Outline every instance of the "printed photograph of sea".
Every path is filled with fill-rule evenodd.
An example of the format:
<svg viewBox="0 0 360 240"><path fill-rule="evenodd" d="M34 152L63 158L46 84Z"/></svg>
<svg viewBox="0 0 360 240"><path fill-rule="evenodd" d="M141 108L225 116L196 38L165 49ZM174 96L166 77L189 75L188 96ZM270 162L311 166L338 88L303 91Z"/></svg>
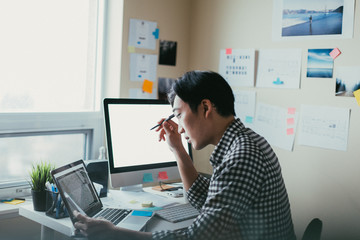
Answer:
<svg viewBox="0 0 360 240"><path fill-rule="evenodd" d="M308 52L307 73L307 77L310 78L332 78L333 76L333 58L328 54L334 49L309 49Z"/></svg>
<svg viewBox="0 0 360 240"><path fill-rule="evenodd" d="M343 16L344 0L300 0L283 0L282 32L282 36L297 36L320 35L341 35L343 28Z"/></svg>

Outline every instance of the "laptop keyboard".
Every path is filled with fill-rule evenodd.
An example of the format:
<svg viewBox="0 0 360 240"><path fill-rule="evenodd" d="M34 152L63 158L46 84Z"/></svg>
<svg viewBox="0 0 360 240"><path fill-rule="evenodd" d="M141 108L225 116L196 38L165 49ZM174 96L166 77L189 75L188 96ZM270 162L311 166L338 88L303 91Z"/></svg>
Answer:
<svg viewBox="0 0 360 240"><path fill-rule="evenodd" d="M166 220L174 223L197 217L199 215L199 211L197 210L188 203L186 204L182 204L167 208L156 211L156 214L160 217Z"/></svg>
<svg viewBox="0 0 360 240"><path fill-rule="evenodd" d="M114 208L106 208L102 211L101 211L97 217L102 217L107 220L111 222L115 225L116 225L123 219L132 211L130 210Z"/></svg>

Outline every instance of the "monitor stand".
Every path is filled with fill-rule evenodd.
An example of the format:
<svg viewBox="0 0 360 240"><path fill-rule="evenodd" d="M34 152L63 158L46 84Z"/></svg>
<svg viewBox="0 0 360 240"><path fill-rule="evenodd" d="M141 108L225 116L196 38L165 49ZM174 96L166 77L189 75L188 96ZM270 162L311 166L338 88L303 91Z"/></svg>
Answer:
<svg viewBox="0 0 360 240"><path fill-rule="evenodd" d="M143 185L141 184L135 184L137 185L133 185L121 187L120 186L120 190L123 191L139 192L143 191Z"/></svg>

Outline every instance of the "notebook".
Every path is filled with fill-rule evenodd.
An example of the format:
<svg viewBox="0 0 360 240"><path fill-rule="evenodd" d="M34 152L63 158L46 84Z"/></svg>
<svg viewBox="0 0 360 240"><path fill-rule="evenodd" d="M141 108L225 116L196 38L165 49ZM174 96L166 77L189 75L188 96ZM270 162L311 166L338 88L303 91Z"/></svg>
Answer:
<svg viewBox="0 0 360 240"><path fill-rule="evenodd" d="M89 177L83 160L79 160L58 168L52 171L51 173L62 199L68 211L73 224L78 220L73 216L73 211L76 210L91 217L97 217L101 216L113 222L117 226L138 231L143 229L146 224L151 218L153 216L153 212L129 210L116 208L104 208L102 203ZM110 220L106 215L112 216Z"/></svg>

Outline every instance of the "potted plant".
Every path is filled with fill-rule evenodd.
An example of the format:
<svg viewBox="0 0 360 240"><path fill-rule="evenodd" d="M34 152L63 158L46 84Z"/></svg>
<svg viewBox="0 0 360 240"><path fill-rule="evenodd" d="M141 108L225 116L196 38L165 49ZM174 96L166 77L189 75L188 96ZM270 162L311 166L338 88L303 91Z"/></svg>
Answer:
<svg viewBox="0 0 360 240"><path fill-rule="evenodd" d="M46 182L52 182L52 178L50 172L55 168L50 163L42 162L41 163L37 163L32 165L32 168L29 174L30 176L30 183L33 202L34 210L39 211L46 211L46 185L45 187Z"/></svg>

